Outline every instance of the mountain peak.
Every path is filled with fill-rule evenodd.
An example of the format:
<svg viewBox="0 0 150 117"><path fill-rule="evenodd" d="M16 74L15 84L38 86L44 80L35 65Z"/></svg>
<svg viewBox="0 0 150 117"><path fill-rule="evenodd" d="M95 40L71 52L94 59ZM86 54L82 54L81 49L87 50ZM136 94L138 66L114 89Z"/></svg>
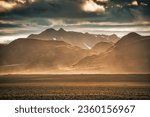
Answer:
<svg viewBox="0 0 150 117"><path fill-rule="evenodd" d="M61 28L57 31L62 32L67 32L62 28Z"/></svg>
<svg viewBox="0 0 150 117"><path fill-rule="evenodd" d="M51 28L47 29L44 31L57 31L55 29Z"/></svg>
<svg viewBox="0 0 150 117"><path fill-rule="evenodd" d="M121 40L116 43L117 46L126 45L130 44L141 39L142 36L134 32L132 32L128 34L121 38Z"/></svg>
<svg viewBox="0 0 150 117"><path fill-rule="evenodd" d="M51 34L55 34L56 32L56 30L52 28L48 28L50 29L47 29L39 34L42 35L43 35L43 36Z"/></svg>
<svg viewBox="0 0 150 117"><path fill-rule="evenodd" d="M132 32L128 34L123 37L124 38L133 38L141 36L140 34L139 36L139 34L135 32Z"/></svg>
<svg viewBox="0 0 150 117"><path fill-rule="evenodd" d="M52 28L48 28L50 29L47 29L39 34L46 34L51 32L53 32L51 33L56 32L56 30Z"/></svg>
<svg viewBox="0 0 150 117"><path fill-rule="evenodd" d="M109 36L115 37L119 37L115 34L113 34Z"/></svg>

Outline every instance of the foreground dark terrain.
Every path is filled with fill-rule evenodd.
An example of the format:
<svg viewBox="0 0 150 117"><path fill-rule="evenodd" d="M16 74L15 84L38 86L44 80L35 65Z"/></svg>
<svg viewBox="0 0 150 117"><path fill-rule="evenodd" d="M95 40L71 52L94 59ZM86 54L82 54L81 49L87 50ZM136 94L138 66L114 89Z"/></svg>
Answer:
<svg viewBox="0 0 150 117"><path fill-rule="evenodd" d="M9 99L13 100L18 99L50 99L57 99L55 100L64 99L101 99L133 99L137 100L142 99L150 99L150 75L118 75L84 75L80 74L82 75L6 75L0 76L0 99Z"/></svg>

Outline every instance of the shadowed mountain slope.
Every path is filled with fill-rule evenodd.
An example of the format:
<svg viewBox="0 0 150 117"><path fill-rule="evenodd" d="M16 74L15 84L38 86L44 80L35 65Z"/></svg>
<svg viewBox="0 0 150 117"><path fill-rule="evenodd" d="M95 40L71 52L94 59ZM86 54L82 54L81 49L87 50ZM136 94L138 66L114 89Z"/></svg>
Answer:
<svg viewBox="0 0 150 117"><path fill-rule="evenodd" d="M95 70L99 69L99 71L117 72L126 72L145 73L150 72L150 51L150 37L148 36L142 36L134 34L133 39L131 35L134 33L131 33L122 38L120 41L115 44L115 46L108 51L102 54L93 56L86 57L79 62L79 63L75 65L78 68L85 69L95 69Z"/></svg>
<svg viewBox="0 0 150 117"><path fill-rule="evenodd" d="M104 42L100 42L98 43L91 49L91 53L95 54L99 54L105 52L112 47L113 47L113 44L112 43Z"/></svg>
<svg viewBox="0 0 150 117"><path fill-rule="evenodd" d="M24 65L28 67L29 68L36 68L41 67L41 69L47 67L45 68L55 67L55 68L64 66L65 67L69 66L75 63L87 55L87 51L79 48L78 47L74 47L62 41L57 41L49 40L49 41L30 39L19 39L12 42L6 46L1 49L0 50L0 65L3 66L20 66Z"/></svg>

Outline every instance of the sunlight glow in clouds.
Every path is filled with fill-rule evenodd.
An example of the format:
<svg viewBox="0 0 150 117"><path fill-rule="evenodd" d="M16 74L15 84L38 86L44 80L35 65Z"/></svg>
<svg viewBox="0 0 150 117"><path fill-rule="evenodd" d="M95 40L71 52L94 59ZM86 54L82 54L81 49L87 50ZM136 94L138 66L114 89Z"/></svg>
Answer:
<svg viewBox="0 0 150 117"><path fill-rule="evenodd" d="M0 1L0 12L4 12L3 11L14 9L12 8L16 7L17 3L12 3L14 2L10 3L4 1Z"/></svg>
<svg viewBox="0 0 150 117"><path fill-rule="evenodd" d="M103 5L100 5L96 3L92 0L87 0L83 3L82 7L83 11L88 12L94 12L101 13L105 12L105 9ZM98 0L98 1L99 1L100 0Z"/></svg>
<svg viewBox="0 0 150 117"><path fill-rule="evenodd" d="M98 2L102 2L107 3L109 1L107 0L95 0Z"/></svg>
<svg viewBox="0 0 150 117"><path fill-rule="evenodd" d="M36 1L34 0L16 0L12 1L0 0L0 12L3 12L11 10L17 7L19 7L25 4L31 3Z"/></svg>
<svg viewBox="0 0 150 117"><path fill-rule="evenodd" d="M136 6L138 6L138 2L135 0L133 0L131 3L131 5Z"/></svg>

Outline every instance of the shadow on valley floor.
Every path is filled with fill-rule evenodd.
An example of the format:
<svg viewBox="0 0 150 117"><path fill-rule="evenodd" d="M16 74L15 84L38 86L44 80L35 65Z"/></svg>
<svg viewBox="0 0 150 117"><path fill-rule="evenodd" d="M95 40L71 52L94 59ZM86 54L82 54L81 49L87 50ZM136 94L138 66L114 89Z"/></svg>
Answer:
<svg viewBox="0 0 150 117"><path fill-rule="evenodd" d="M90 100L88 99L95 100L102 100L106 99L111 100L119 100L117 99L126 100L124 99L131 100L149 100L150 98L150 75L146 74L142 74L138 75L134 74L130 75L117 75L113 74L111 75L95 74L85 75L79 74L81 75L1 75L0 78L0 99L9 100L7 99L14 100L20 99L27 100L25 99L32 100L60 100L65 99L70 100L81 99L79 100L85 99Z"/></svg>

